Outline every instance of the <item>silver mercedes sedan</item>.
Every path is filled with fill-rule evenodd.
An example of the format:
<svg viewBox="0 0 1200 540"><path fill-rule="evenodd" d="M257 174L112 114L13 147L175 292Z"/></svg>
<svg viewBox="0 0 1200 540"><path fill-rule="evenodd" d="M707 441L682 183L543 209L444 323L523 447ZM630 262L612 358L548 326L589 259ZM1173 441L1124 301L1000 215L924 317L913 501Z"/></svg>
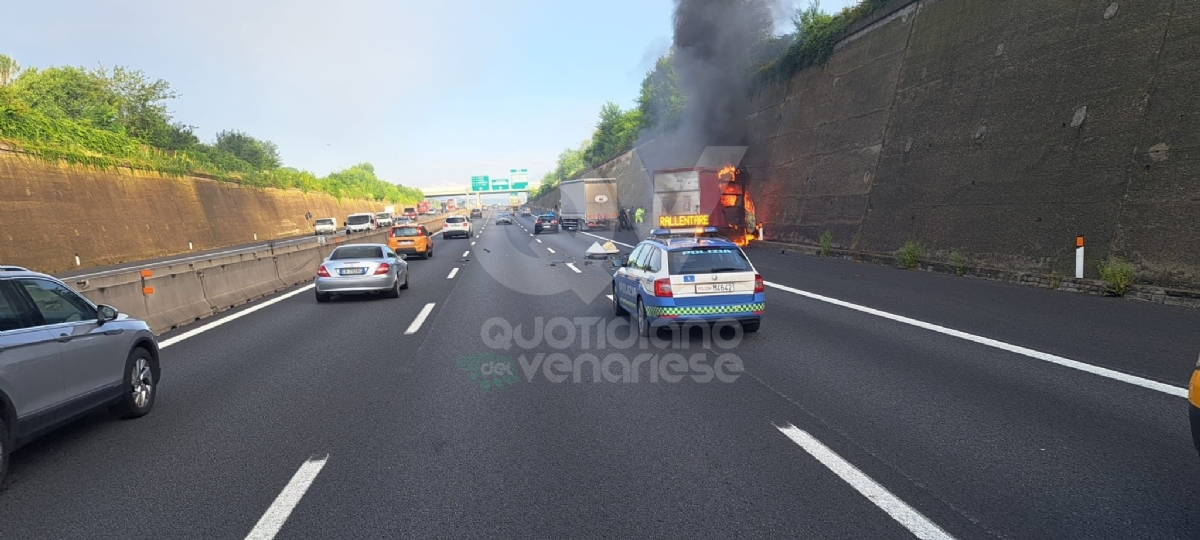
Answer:
<svg viewBox="0 0 1200 540"><path fill-rule="evenodd" d="M392 251L387 245L375 244L353 244L337 247L318 268L315 289L317 302L329 302L334 294L382 293L389 298L399 298L400 290L408 288L408 265L405 261L406 256Z"/></svg>

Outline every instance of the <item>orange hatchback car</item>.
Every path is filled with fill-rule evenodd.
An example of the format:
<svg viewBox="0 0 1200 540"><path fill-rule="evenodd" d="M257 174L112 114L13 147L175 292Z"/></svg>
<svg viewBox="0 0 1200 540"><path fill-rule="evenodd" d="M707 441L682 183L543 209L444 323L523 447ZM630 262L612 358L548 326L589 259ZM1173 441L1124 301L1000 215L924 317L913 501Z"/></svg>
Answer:
<svg viewBox="0 0 1200 540"><path fill-rule="evenodd" d="M406 225L393 227L389 233L387 241L389 248L398 254L419 255L425 259L432 257L434 248L432 238L424 225Z"/></svg>

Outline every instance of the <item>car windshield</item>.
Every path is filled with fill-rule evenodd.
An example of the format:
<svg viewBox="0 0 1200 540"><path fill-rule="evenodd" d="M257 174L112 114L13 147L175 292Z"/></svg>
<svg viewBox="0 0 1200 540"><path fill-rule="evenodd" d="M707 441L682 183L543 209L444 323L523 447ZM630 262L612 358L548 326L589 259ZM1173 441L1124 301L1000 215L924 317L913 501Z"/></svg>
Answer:
<svg viewBox="0 0 1200 540"><path fill-rule="evenodd" d="M391 214L387 213L378 213L380 214L376 214L376 218L379 219L386 219L391 217Z"/></svg>
<svg viewBox="0 0 1200 540"><path fill-rule="evenodd" d="M416 212L415 208L409 207L404 209L404 213L416 213Z"/></svg>
<svg viewBox="0 0 1200 540"><path fill-rule="evenodd" d="M368 259L378 259L383 258L383 252L381 247L377 246L344 246L333 251L329 258L331 260Z"/></svg>
<svg viewBox="0 0 1200 540"><path fill-rule="evenodd" d="M328 218L330 219L319 219L314 222L318 225L332 225L335 223L334 219Z"/></svg>
<svg viewBox="0 0 1200 540"><path fill-rule="evenodd" d="M419 236L419 229L416 227L399 227L391 229L391 237L402 237Z"/></svg>
<svg viewBox="0 0 1200 540"><path fill-rule="evenodd" d="M542 215L544 216L538 216L538 221L552 221L554 218L552 216L546 215Z"/></svg>
<svg viewBox="0 0 1200 540"><path fill-rule="evenodd" d="M467 219L460 216L456 216L458 217L451 217L447 218L447 223L455 224L464 223Z"/></svg>
<svg viewBox="0 0 1200 540"><path fill-rule="evenodd" d="M672 251L668 251L669 270L672 275L687 274L736 272L750 271L752 269L748 261L740 250L735 247L714 247Z"/></svg>
<svg viewBox="0 0 1200 540"><path fill-rule="evenodd" d="M366 215L352 215L348 217L347 223L350 225L357 225L366 224L370 222L372 216Z"/></svg>

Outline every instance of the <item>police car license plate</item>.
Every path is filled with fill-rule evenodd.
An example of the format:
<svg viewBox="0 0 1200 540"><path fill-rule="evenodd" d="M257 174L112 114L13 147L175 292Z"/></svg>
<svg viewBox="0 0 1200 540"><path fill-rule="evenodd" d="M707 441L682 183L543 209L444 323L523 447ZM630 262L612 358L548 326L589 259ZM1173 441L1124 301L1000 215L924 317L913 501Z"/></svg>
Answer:
<svg viewBox="0 0 1200 540"><path fill-rule="evenodd" d="M696 292L701 293L735 292L735 288L733 283L721 283L717 284L700 284L696 285Z"/></svg>

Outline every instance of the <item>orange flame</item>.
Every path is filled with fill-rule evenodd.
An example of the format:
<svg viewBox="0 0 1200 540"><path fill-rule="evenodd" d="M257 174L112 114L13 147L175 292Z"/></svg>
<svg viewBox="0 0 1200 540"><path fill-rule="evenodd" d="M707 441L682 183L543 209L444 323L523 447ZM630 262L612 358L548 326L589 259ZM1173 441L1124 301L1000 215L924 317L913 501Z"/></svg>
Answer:
<svg viewBox="0 0 1200 540"><path fill-rule="evenodd" d="M727 165L718 172L718 178L723 178L729 175L730 181L736 181L737 170L735 166L731 165Z"/></svg>

